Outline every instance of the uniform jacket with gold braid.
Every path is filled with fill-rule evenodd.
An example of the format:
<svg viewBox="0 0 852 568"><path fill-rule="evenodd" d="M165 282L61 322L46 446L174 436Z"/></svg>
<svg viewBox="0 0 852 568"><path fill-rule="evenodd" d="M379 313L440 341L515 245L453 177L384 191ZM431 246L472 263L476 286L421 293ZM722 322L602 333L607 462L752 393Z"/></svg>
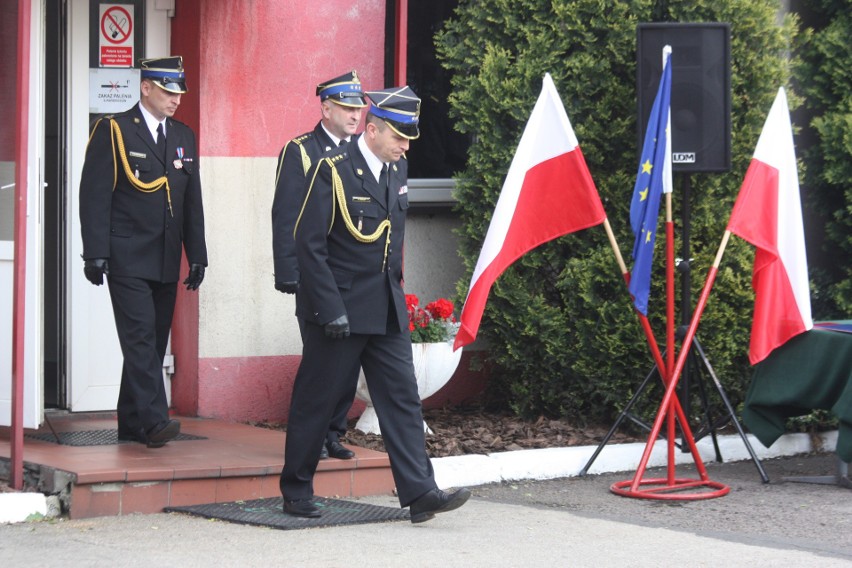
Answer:
<svg viewBox="0 0 852 568"><path fill-rule="evenodd" d="M108 258L110 275L135 277L162 282L177 282L179 277L182 244L185 249L189 264L208 265L199 167L195 136L191 129L179 121L168 118L166 126L166 158L161 155L137 105L126 112L99 120L93 128L88 145L80 184L80 212L84 259Z"/></svg>
<svg viewBox="0 0 852 568"><path fill-rule="evenodd" d="M295 229L296 250L302 278L297 299L297 316L314 323L323 325L345 314L348 318L351 332L359 334L383 334L387 332L388 312L397 319L400 330L407 330L408 320L402 282L402 248L405 230L405 217L409 206L407 191L407 163L404 157L389 167L389 191L380 187L361 153L357 138L353 137L350 143L325 155L309 173L308 192Z"/></svg>
<svg viewBox="0 0 852 568"><path fill-rule="evenodd" d="M279 155L276 176L276 186L272 209L273 251L275 282L296 282L300 280L293 233L295 223L304 200L307 185L306 178L308 172L322 154L337 146L318 122L313 131L300 135L286 144Z"/></svg>

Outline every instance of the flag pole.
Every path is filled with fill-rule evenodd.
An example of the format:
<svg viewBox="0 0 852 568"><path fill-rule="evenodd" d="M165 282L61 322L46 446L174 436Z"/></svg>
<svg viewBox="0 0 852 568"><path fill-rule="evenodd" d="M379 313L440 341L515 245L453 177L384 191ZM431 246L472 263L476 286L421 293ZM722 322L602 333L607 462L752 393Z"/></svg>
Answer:
<svg viewBox="0 0 852 568"><path fill-rule="evenodd" d="M674 266L674 227L672 215L672 193L666 193L666 211L667 265L666 279L667 295L667 370L670 376L674 367L675 359L675 328L674 324L675 314L675 305Z"/></svg>
<svg viewBox="0 0 852 568"><path fill-rule="evenodd" d="M667 369L661 354L655 337L646 316L634 309L639 319L656 365L665 384L668 383ZM603 224L623 277L625 283L629 284L630 278L630 273L622 256L613 231L607 217L605 217Z"/></svg>
<svg viewBox="0 0 852 568"><path fill-rule="evenodd" d="M667 299L666 352L667 377L672 377L675 360L675 328L674 324L675 316L674 308L675 304L674 267L674 227L672 213L672 192L666 192L666 221L665 225L666 233L666 295ZM667 410L668 419L667 424L668 476L669 484L674 483L675 477L675 425L674 416L671 405Z"/></svg>
<svg viewBox="0 0 852 568"><path fill-rule="evenodd" d="M663 170L664 182L663 188L666 198L666 221L665 225L666 233L666 295L667 299L666 318L666 335L667 375L671 380L675 361L674 306L674 229L672 213L671 161L671 109L669 105L666 118L666 153ZM672 486L675 482L675 423L672 411L674 407L670 406L667 411L667 451L667 483ZM671 47L667 45L662 50L662 64L664 69L671 56ZM684 433L690 431L686 419L682 419ZM681 402L676 399L678 408ZM668 185L664 184L667 178Z"/></svg>
<svg viewBox="0 0 852 568"><path fill-rule="evenodd" d="M622 256L613 231L607 217L606 216L603 223L611 246L614 252L619 267L623 274L629 274L626 264Z"/></svg>
<svg viewBox="0 0 852 568"><path fill-rule="evenodd" d="M690 346L695 336L700 318L706 305L707 299L716 277L721 260L730 237L731 232L726 230L713 264L708 274L706 282L682 343L682 348L679 354L673 372L672 378L669 382L648 442L642 456L636 477L631 487L631 491L637 491L639 483L639 477L638 472L644 471L647 466L653 446L653 442L659 434L662 425L663 411L671 402L674 391L688 355ZM697 458L695 463L702 480L707 481L707 473L696 447L693 437L690 435L686 437L693 453Z"/></svg>

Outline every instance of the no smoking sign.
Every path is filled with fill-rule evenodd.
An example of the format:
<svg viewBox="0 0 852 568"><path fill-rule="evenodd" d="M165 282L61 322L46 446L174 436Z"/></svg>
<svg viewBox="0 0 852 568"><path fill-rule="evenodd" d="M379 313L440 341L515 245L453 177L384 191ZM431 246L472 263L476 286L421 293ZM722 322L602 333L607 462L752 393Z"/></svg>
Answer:
<svg viewBox="0 0 852 568"><path fill-rule="evenodd" d="M134 52L133 34L134 22L134 6L123 4L100 4L99 33L99 57L100 67L133 67Z"/></svg>

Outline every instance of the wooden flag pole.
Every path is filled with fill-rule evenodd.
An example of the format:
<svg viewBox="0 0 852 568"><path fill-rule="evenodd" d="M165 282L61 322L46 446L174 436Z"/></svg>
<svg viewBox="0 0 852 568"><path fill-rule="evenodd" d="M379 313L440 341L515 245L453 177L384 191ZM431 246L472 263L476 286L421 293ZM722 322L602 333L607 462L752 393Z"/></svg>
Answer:
<svg viewBox="0 0 852 568"><path fill-rule="evenodd" d="M656 365L663 379L664 383L668 383L668 377L667 370L654 335L646 316L635 310L636 312L650 348ZM611 246L614 252L619 268L626 283L629 284L630 278L630 274L622 256L613 231L607 217L605 217L603 223Z"/></svg>

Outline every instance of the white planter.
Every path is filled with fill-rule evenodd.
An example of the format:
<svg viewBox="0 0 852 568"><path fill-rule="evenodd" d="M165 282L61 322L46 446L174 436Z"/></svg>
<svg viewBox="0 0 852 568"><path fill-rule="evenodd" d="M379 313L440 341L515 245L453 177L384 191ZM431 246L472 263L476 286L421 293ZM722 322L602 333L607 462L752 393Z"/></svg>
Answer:
<svg viewBox="0 0 852 568"><path fill-rule="evenodd" d="M460 361L462 349L453 351L452 344L448 342L438 343L412 343L412 351L415 375L421 400L425 399L434 394L444 386L452 376ZM377 417L372 404L364 375L362 370L357 387L356 396L368 405L356 424L357 429L366 433L381 434ZM428 427L424 420L424 431L431 433Z"/></svg>

